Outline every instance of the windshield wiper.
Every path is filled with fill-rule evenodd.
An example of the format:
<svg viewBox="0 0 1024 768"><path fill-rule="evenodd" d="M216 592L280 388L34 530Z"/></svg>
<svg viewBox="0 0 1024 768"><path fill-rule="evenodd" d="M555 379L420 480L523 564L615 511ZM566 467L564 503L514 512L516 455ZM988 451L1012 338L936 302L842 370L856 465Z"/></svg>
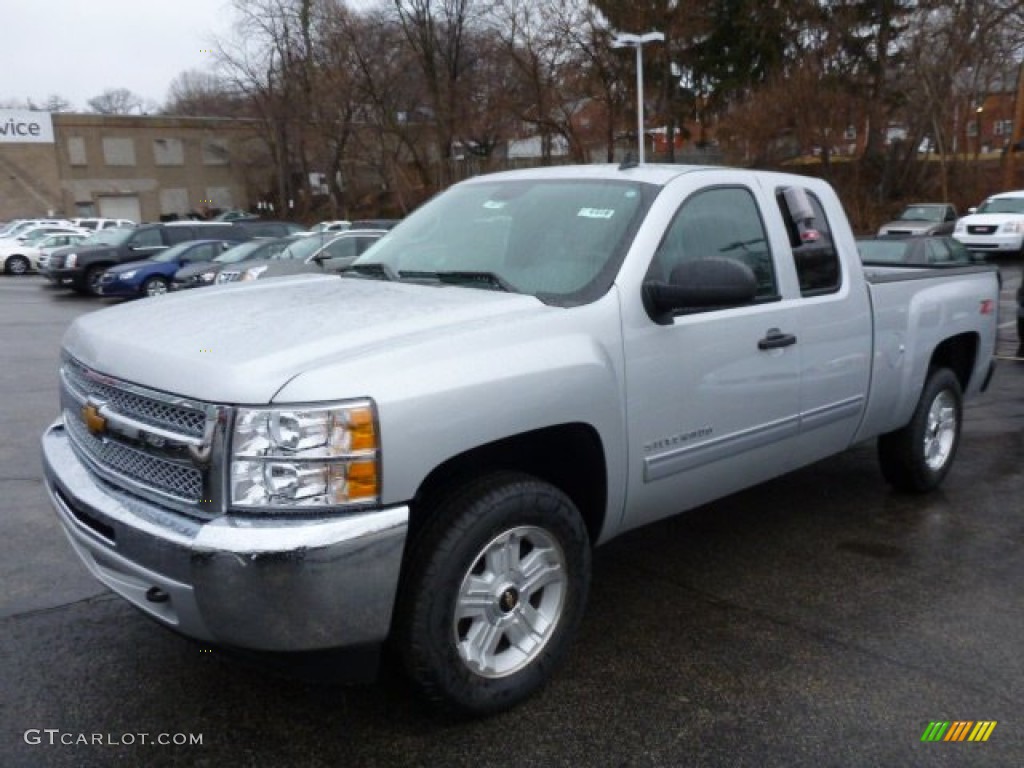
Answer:
<svg viewBox="0 0 1024 768"><path fill-rule="evenodd" d="M468 271L464 270L432 271L402 270L398 274L400 278L418 278L435 279L445 284L464 285L479 287L486 287L516 294L516 289L498 274L488 271Z"/></svg>
<svg viewBox="0 0 1024 768"><path fill-rule="evenodd" d="M386 264L382 263L367 263L363 264L352 264L338 271L343 276L349 273L353 273L358 276L362 276L379 279L382 278L391 281L395 281L399 280L399 275Z"/></svg>

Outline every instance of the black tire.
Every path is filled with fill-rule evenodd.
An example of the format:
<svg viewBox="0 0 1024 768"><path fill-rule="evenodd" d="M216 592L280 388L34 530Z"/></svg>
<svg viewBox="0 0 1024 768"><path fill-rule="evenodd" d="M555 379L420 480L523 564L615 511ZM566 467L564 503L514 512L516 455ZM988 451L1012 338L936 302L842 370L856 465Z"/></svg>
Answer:
<svg viewBox="0 0 1024 768"><path fill-rule="evenodd" d="M84 290L80 291L86 293L97 296L100 295L99 288L101 279L103 272L107 269L107 265L95 265L88 268L85 273L84 280Z"/></svg>
<svg viewBox="0 0 1024 768"><path fill-rule="evenodd" d="M962 427L963 410L961 386L955 374L947 368L937 368L930 371L911 420L904 428L881 436L878 440L878 455L883 476L897 490L921 493L933 490L941 483L952 466L959 443Z"/></svg>
<svg viewBox="0 0 1024 768"><path fill-rule="evenodd" d="M144 295L149 297L166 294L168 291L168 282L165 278L158 276L148 278L143 284L142 289Z"/></svg>
<svg viewBox="0 0 1024 768"><path fill-rule="evenodd" d="M13 255L6 260L5 267L5 273L13 275L23 275L28 273L31 265L28 259L21 255Z"/></svg>
<svg viewBox="0 0 1024 768"><path fill-rule="evenodd" d="M405 669L414 686L431 703L451 714L481 716L508 709L545 685L570 645L583 614L590 581L590 544L586 527L572 501L560 490L531 476L514 473L496 473L475 479L439 500L409 548L396 610L394 640ZM483 662L477 667L469 656Z"/></svg>

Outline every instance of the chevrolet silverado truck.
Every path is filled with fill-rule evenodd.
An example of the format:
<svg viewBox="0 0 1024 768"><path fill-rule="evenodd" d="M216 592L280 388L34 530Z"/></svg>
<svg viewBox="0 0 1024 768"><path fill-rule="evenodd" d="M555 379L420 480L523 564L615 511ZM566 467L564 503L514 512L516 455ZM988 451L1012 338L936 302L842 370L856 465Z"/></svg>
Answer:
<svg viewBox="0 0 1024 768"><path fill-rule="evenodd" d="M627 165L548 168L483 176L456 185L412 214L339 275L301 275L164 296L83 315L65 333L60 371L62 414L42 438L46 488L72 546L94 576L159 623L201 642L273 658L344 648L375 663L384 648L429 702L465 714L487 714L509 707L540 688L567 653L587 600L592 548L632 529L794 470L868 440L876 440L882 475L898 490L920 493L935 488L951 469L960 441L964 399L985 389L992 371L998 294L994 268L863 267L841 203L826 182L794 175L706 167Z"/></svg>

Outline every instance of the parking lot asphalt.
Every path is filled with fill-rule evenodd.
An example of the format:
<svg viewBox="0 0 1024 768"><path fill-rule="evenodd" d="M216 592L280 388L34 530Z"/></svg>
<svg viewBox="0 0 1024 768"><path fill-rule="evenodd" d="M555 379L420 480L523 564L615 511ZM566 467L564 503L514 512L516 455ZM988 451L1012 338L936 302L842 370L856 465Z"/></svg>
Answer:
<svg viewBox="0 0 1024 768"><path fill-rule="evenodd" d="M0 669L0 766L662 766L1024 766L1024 362L1003 359L989 392L969 405L961 448L954 468L940 491L923 497L895 494L883 482L870 444L678 517L628 534L597 551L589 610L569 661L542 694L509 713L472 723L440 720L414 701L400 679L358 688L303 682L228 658L161 629L95 582L75 558L44 495L38 437L57 412L58 341L71 319L103 304L47 288L40 277L0 278ZM996 721L986 743L921 742L931 721ZM1008 358L1016 351L1012 295L1021 279L1020 265L1005 268L999 351Z"/></svg>

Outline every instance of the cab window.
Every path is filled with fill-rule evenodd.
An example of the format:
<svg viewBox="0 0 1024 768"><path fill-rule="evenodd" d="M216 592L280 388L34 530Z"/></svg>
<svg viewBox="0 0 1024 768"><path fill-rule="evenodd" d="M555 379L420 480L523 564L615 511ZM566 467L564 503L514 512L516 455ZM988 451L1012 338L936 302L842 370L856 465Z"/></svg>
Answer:
<svg viewBox="0 0 1024 768"><path fill-rule="evenodd" d="M810 297L838 292L841 285L841 269L830 226L819 199L810 190L797 188L801 198L810 204L810 212L798 212L791 209L791 205L787 200L786 189L778 189L776 197L788 231L792 254L802 297Z"/></svg>

